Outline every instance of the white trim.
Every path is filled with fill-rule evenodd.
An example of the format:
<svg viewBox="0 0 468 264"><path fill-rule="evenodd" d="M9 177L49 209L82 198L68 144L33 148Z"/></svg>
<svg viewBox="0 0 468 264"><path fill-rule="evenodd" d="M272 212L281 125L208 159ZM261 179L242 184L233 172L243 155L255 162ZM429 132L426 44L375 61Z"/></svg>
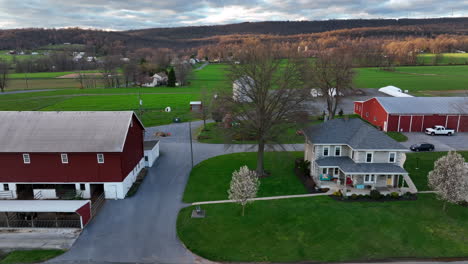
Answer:
<svg viewBox="0 0 468 264"><path fill-rule="evenodd" d="M104 154L100 153L98 153L97 156L97 160L98 164L104 164L105 162Z"/></svg>
<svg viewBox="0 0 468 264"><path fill-rule="evenodd" d="M349 145L344 143L315 143L312 145L317 146L322 146L339 145L344 145L348 147L352 150L357 151L399 151L403 152L407 150L405 149L357 149L353 148Z"/></svg>
<svg viewBox="0 0 468 264"><path fill-rule="evenodd" d="M396 157L396 152L389 152L388 158L388 162L391 163L396 163L396 159L397 155ZM389 159L391 159L391 154L394 154L394 161L393 162Z"/></svg>
<svg viewBox="0 0 468 264"><path fill-rule="evenodd" d="M400 123L401 115L399 115L398 124L397 132L400 132Z"/></svg>
<svg viewBox="0 0 468 264"><path fill-rule="evenodd" d="M330 147L329 145L325 145L322 149L322 156L326 156L326 157L330 156ZM327 149L327 155L325 155L325 149Z"/></svg>
<svg viewBox="0 0 468 264"><path fill-rule="evenodd" d="M69 163L68 154L64 153L61 153L60 156L61 156L61 160L62 164L67 164Z"/></svg>
<svg viewBox="0 0 468 264"><path fill-rule="evenodd" d="M26 164L30 164L31 162L30 154L26 153L23 153L22 155L23 159L23 163Z"/></svg>
<svg viewBox="0 0 468 264"><path fill-rule="evenodd" d="M446 127L447 129L448 119L449 115L446 115L445 129Z"/></svg>
<svg viewBox="0 0 468 264"><path fill-rule="evenodd" d="M410 122L409 132L412 132L412 127L413 115L411 115Z"/></svg>
<svg viewBox="0 0 468 264"><path fill-rule="evenodd" d="M390 174L399 175L409 175L409 173L404 173L388 172L372 172L372 174L379 175L386 175ZM363 172L345 172L343 171L344 174L351 175L364 175L369 173Z"/></svg>
<svg viewBox="0 0 468 264"><path fill-rule="evenodd" d="M335 146L334 151L334 156L343 156L341 155L342 153L342 147L340 146ZM336 150L339 149L339 155L336 155Z"/></svg>
<svg viewBox="0 0 468 264"><path fill-rule="evenodd" d="M459 132L459 127L460 123L461 115L458 115L458 119L457 128L457 132Z"/></svg>
<svg viewBox="0 0 468 264"><path fill-rule="evenodd" d="M375 174L364 174L364 178L363 180L364 184L375 184L377 182L377 178ZM369 181L366 180L367 175L369 177Z"/></svg>
<svg viewBox="0 0 468 264"><path fill-rule="evenodd" d="M424 132L425 129L424 128L425 115L423 115L421 128L421 132Z"/></svg>
<svg viewBox="0 0 468 264"><path fill-rule="evenodd" d="M365 157L365 163L373 163L374 157L374 152L366 152ZM368 161L368 154L371 154L371 161Z"/></svg>

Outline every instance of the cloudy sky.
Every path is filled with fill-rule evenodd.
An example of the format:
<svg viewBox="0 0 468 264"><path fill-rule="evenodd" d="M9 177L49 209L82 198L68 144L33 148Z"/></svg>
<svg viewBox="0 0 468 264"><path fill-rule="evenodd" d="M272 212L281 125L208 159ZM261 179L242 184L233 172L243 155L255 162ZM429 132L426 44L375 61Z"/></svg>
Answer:
<svg viewBox="0 0 468 264"><path fill-rule="evenodd" d="M108 30L120 30L159 27L224 24L250 21L283 20L313 20L359 18L392 18L413 17L417 18L436 17L466 16L468 12L468 0L295 0L149 0L21 0L0 0L0 28L47 27L71 27L96 28Z"/></svg>

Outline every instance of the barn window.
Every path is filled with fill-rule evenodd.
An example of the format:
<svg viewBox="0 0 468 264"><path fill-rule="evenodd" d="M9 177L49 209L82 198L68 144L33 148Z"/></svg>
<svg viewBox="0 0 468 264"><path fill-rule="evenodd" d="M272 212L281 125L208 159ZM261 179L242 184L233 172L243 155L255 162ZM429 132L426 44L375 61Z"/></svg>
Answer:
<svg viewBox="0 0 468 264"><path fill-rule="evenodd" d="M69 163L68 156L67 154L61 154L61 160L63 164L68 164Z"/></svg>
<svg viewBox="0 0 468 264"><path fill-rule="evenodd" d="M366 117L369 117L369 112L366 112Z"/></svg>
<svg viewBox="0 0 468 264"><path fill-rule="evenodd" d="M9 185L7 184L3 184L3 187L4 191L9 191L10 189L9 190Z"/></svg>
<svg viewBox="0 0 468 264"><path fill-rule="evenodd" d="M31 162L30 155L28 154L23 154L23 158L24 164L30 164Z"/></svg>
<svg viewBox="0 0 468 264"><path fill-rule="evenodd" d="M104 162L104 154L97 154L97 159L98 163L103 164Z"/></svg>
<svg viewBox="0 0 468 264"><path fill-rule="evenodd" d="M86 185L84 184L80 184L80 190L85 191L86 189Z"/></svg>

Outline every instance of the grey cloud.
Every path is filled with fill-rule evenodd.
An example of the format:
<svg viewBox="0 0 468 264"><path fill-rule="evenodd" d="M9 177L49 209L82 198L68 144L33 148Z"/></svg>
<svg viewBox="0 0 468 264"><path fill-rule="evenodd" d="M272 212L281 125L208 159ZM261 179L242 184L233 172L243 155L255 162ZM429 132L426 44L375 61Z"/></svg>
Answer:
<svg viewBox="0 0 468 264"><path fill-rule="evenodd" d="M349 18L394 18L411 16L420 17L433 17L450 16L453 10L455 16L465 16L468 9L468 1L440 0L307 0L163 0L82 0L74 1L52 0L20 0L16 1L0 0L0 27L70 27L77 26L95 28L120 30L155 27L194 25L241 22L247 20L251 21L272 20L285 20Z"/></svg>

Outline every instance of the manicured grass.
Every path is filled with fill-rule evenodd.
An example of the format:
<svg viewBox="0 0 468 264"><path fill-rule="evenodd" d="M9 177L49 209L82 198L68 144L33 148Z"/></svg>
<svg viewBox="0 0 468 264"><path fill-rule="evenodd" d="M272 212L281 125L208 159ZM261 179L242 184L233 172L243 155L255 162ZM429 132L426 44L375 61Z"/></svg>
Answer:
<svg viewBox="0 0 468 264"><path fill-rule="evenodd" d="M73 71L70 71L66 72L46 72L26 73L28 74L22 73L15 73L9 74L9 78L16 79L25 79L26 77L29 79L38 79L51 78L55 78L66 75L70 74L74 74L77 73ZM81 72L88 73L92 73L99 72L96 70L86 70L88 71L83 71Z"/></svg>
<svg viewBox="0 0 468 264"><path fill-rule="evenodd" d="M219 126L223 124L213 123L208 123L205 130L201 126L198 136L198 141L202 143L219 144L223 144L227 143L225 138L223 128ZM304 143L305 140L303 135L297 135L296 133L299 128L295 129L290 127L286 132L281 138L279 142L283 144L287 144ZM255 141L239 140L233 140L228 143L235 144L250 144L255 143Z"/></svg>
<svg viewBox="0 0 468 264"><path fill-rule="evenodd" d="M192 207L184 208L179 215L177 225L178 236L191 251L205 258L215 261L250 262L344 261L360 261L398 258L468 257L468 208L450 204L446 214L442 210L442 202L437 200L433 194L420 194L418 201L374 202L339 202L325 196L266 201L257 201L247 206L245 217L240 216L242 210L238 204L227 204L205 205L201 208L206 211L207 217L202 219L190 219Z"/></svg>
<svg viewBox="0 0 468 264"><path fill-rule="evenodd" d="M228 199L228 191L233 172L246 164L252 170L256 168L256 153L234 153L215 157L204 161L195 166L191 173L183 198L184 202L195 202L200 201L223 200ZM303 152L267 152L265 155L265 169L271 173L271 177L262 178L258 194L259 197L283 195L301 194L306 193L306 189L294 174L294 160L299 157L303 157Z"/></svg>
<svg viewBox="0 0 468 264"><path fill-rule="evenodd" d="M406 136L403 134L399 132L387 132L386 134L390 137L399 142L406 142L408 140L407 136Z"/></svg>
<svg viewBox="0 0 468 264"><path fill-rule="evenodd" d="M362 68L356 69L357 73L355 84L356 88L379 88L389 85L393 85L405 90L418 93L418 92L430 90L436 91L445 90L462 90L468 88L468 66L412 66L408 67L397 67L395 72L381 70L380 68Z"/></svg>
<svg viewBox="0 0 468 264"><path fill-rule="evenodd" d="M407 153L407 158L404 167L409 173L409 175L415 184L419 191L423 191L430 190L428 186L428 180L427 176L430 171L434 169L434 162L439 158L447 154L447 152L420 152L418 153ZM468 151L461 151L460 154L464 156L465 159L468 163Z"/></svg>
<svg viewBox="0 0 468 264"><path fill-rule="evenodd" d="M45 261L51 259L60 255L66 251L60 250L16 250L18 251L13 251L8 254L5 258L0 261L0 264L6 264L27 263L36 263Z"/></svg>

